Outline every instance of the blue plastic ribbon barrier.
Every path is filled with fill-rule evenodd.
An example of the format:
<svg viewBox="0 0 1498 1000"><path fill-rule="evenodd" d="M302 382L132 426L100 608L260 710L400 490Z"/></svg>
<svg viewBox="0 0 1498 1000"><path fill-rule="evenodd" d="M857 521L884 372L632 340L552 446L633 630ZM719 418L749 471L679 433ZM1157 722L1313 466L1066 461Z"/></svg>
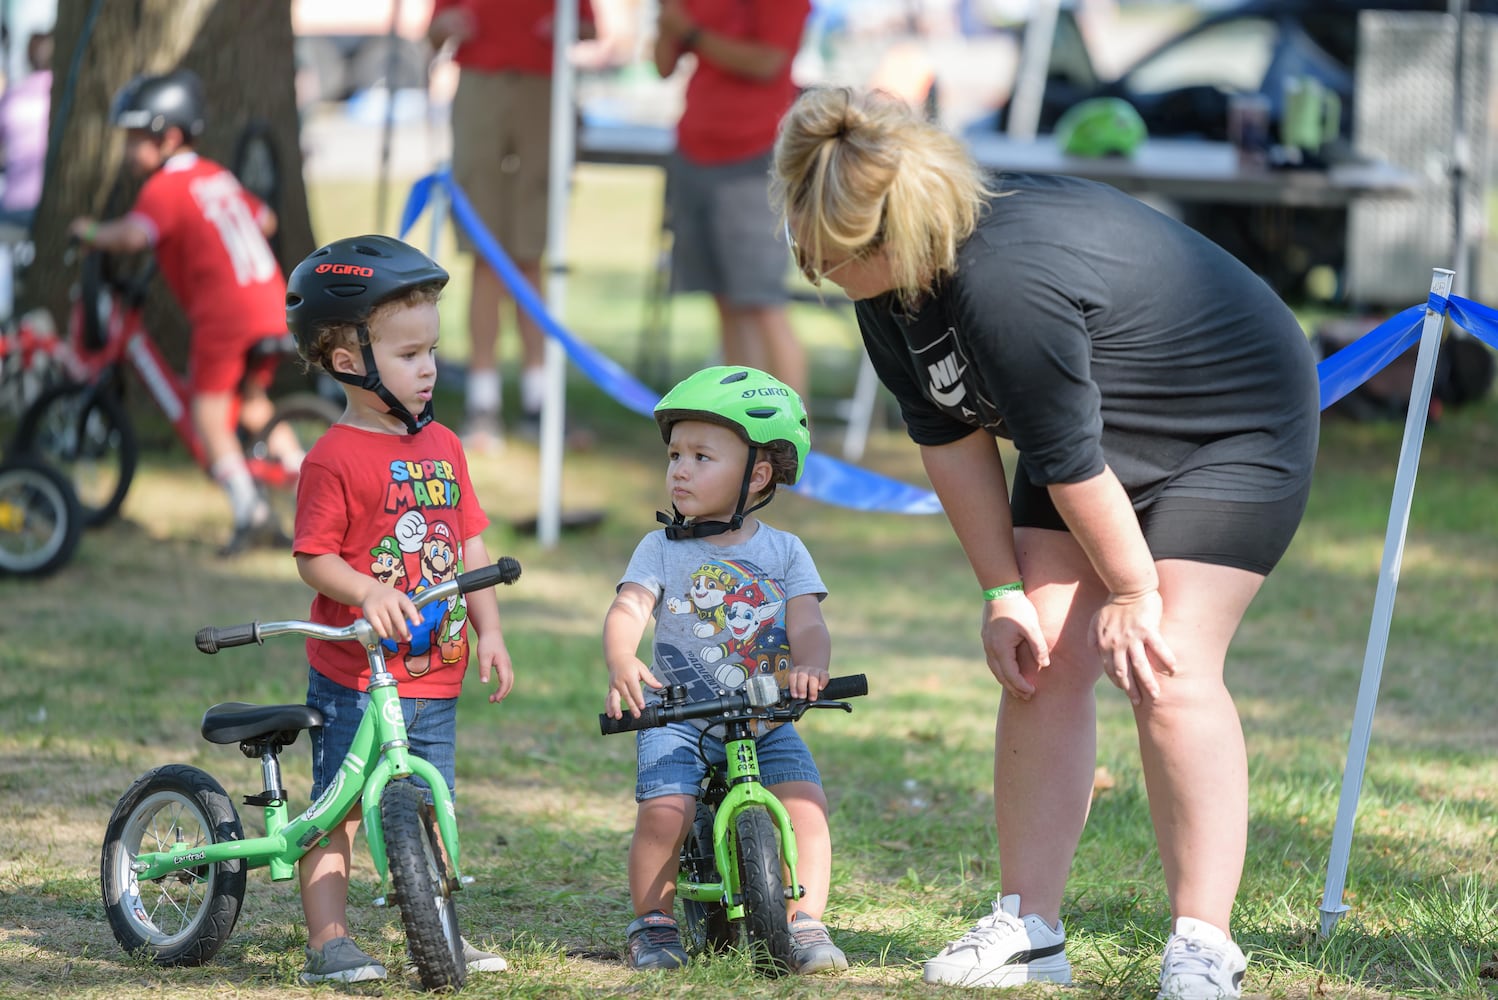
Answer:
<svg viewBox="0 0 1498 1000"><path fill-rule="evenodd" d="M1498 349L1498 311L1488 306L1457 296L1452 296L1448 301L1448 314L1453 322L1494 349Z"/></svg>
<svg viewBox="0 0 1498 1000"><path fill-rule="evenodd" d="M466 232L476 249L547 336L555 338L578 369L601 390L629 410L649 418L660 397L615 362L572 335L549 314L543 301L483 224L448 170L440 170L414 182L401 217L400 234L403 239L428 206L434 189L439 187L449 200L454 221ZM1318 363L1321 409L1327 408L1372 377L1417 343L1427 308L1446 313L1454 323L1498 350L1498 310L1454 295L1447 300L1433 296L1428 303L1409 307ZM910 514L940 514L941 504L934 493L812 451L807 457L803 477L794 490L815 500L856 510Z"/></svg>

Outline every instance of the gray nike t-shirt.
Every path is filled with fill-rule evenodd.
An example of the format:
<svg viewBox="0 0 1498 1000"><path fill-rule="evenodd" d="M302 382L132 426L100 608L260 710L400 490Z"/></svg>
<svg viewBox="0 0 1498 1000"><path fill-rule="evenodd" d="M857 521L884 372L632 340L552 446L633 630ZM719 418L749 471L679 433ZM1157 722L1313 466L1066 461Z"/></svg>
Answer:
<svg viewBox="0 0 1498 1000"><path fill-rule="evenodd" d="M1279 500L1301 489L1314 461L1319 425L1319 389L1314 357L1299 322L1269 286L1231 255L1199 234L1111 187L1070 177L1004 174L993 179L1002 194L990 200L975 232L959 250L958 268L912 315L901 310L892 293L857 303L858 319L873 365L898 402L910 437L922 445L941 445L961 439L976 427L1013 440L1029 479L1037 485L1081 482L1110 467L1136 502L1146 501L1169 482L1178 494L1239 501Z"/></svg>

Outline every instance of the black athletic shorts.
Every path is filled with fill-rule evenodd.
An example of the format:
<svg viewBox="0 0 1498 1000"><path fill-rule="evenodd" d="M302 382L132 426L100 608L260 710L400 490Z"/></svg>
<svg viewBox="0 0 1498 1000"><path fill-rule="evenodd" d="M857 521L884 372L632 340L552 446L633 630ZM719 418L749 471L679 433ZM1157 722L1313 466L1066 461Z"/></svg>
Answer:
<svg viewBox="0 0 1498 1000"><path fill-rule="evenodd" d="M1300 491L1282 499L1265 502L1244 502L1173 495L1167 487L1145 504L1136 504L1136 512L1153 559L1181 559L1233 567L1267 575L1288 549L1306 508L1311 486L1308 481ZM1045 487L1032 484L1021 461L1015 475L1011 499L1013 526L1069 531Z"/></svg>

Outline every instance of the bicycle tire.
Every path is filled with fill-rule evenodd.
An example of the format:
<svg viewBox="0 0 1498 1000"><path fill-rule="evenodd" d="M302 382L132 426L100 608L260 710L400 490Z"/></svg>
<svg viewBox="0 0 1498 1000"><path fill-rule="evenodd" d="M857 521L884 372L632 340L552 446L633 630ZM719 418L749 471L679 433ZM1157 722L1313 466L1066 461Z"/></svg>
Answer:
<svg viewBox="0 0 1498 1000"><path fill-rule="evenodd" d="M751 955L756 971L771 977L783 976L793 969L793 947L787 918L782 859L775 826L767 811L753 806L734 817L745 917L741 924L740 943Z"/></svg>
<svg viewBox="0 0 1498 1000"><path fill-rule="evenodd" d="M242 905L246 879L246 864L239 860L177 871L143 887L129 867L136 854L185 844L190 847L243 839L241 822L227 793L211 775L195 767L173 764L155 768L138 778L118 801L107 826L101 856L101 892L108 921L118 943L129 955L145 954L162 966L197 966L209 962L231 935Z"/></svg>
<svg viewBox="0 0 1498 1000"><path fill-rule="evenodd" d="M728 918L726 906L721 902L704 902L682 898L684 944L691 955L709 954L725 951L736 942L733 927ZM694 819L680 853L680 869L692 882L719 882L714 853L714 809L705 802L697 801Z"/></svg>
<svg viewBox="0 0 1498 1000"><path fill-rule="evenodd" d="M18 450L34 452L59 469L72 484L82 512L84 528L97 527L117 516L133 479L140 452L132 424L114 390L102 384L65 383L45 391L24 414L15 438Z"/></svg>
<svg viewBox="0 0 1498 1000"><path fill-rule="evenodd" d="M408 950L425 990L461 989L467 975L462 940L452 895L454 887L447 874L435 827L420 788L409 780L398 780L387 785L381 798L380 813L393 893L406 933Z"/></svg>
<svg viewBox="0 0 1498 1000"><path fill-rule="evenodd" d="M45 577L70 559L77 546L82 529L82 513L71 485L58 471L34 455L20 453L0 464L0 575Z"/></svg>
<svg viewBox="0 0 1498 1000"><path fill-rule="evenodd" d="M273 417L245 446L246 458L280 524L292 525L295 517L296 473L284 469L272 452L271 441L281 427L290 427L300 447L304 452L341 417L342 408L325 397L309 392L289 395L276 401Z"/></svg>

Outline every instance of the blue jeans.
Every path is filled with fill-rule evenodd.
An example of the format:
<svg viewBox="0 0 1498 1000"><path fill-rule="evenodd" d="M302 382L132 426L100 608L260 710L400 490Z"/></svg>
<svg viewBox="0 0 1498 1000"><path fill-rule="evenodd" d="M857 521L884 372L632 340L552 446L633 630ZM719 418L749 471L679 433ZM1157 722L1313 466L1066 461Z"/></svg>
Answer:
<svg viewBox="0 0 1498 1000"><path fill-rule="evenodd" d="M702 738L700 731L688 723L671 723L663 727L642 730L637 733L637 802L668 795L697 795L700 784L707 772L707 766L697 751L700 737L702 749L714 764L721 767L727 760L723 741L714 733ZM802 781L820 784L819 772L807 746L791 724L784 724L756 738L756 749L762 783L767 787L791 781Z"/></svg>
<svg viewBox="0 0 1498 1000"><path fill-rule="evenodd" d="M350 749L370 699L368 693L338 684L310 668L306 703L323 713L323 727L311 729L313 783L311 797L314 802L335 778L339 768ZM455 742L457 699L400 698L411 752L433 765L444 778L450 794L455 791ZM415 781L423 788L428 804L434 802L430 790L418 776Z"/></svg>

